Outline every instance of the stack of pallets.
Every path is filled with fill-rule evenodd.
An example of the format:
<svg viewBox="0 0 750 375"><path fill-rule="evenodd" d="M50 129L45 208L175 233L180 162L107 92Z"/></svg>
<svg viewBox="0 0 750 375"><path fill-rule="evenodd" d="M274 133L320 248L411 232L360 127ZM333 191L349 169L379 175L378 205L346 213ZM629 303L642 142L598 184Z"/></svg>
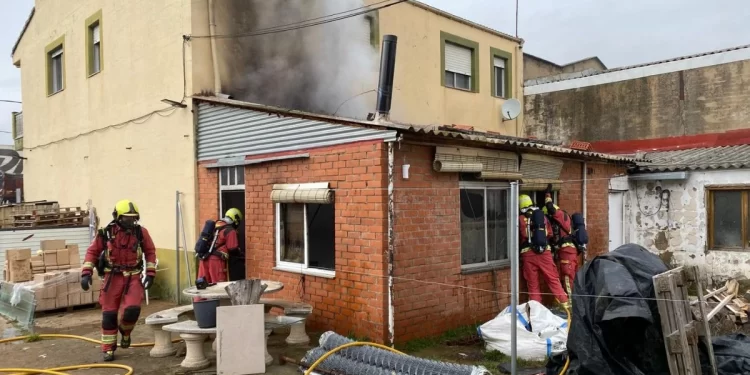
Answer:
<svg viewBox="0 0 750 375"><path fill-rule="evenodd" d="M30 213L20 214L14 215L14 227L19 228L54 227L65 226L84 225L88 218L88 211L83 210L79 207L62 208L35 210Z"/></svg>

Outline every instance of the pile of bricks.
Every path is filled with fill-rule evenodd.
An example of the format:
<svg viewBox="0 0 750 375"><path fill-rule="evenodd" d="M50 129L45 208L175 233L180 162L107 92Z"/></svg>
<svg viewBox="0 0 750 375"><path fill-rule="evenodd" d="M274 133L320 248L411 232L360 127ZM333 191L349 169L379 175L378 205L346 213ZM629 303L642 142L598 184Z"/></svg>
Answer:
<svg viewBox="0 0 750 375"><path fill-rule="evenodd" d="M46 272L79 268L81 267L78 244L66 245L64 240L43 240L41 243L41 249L32 255L32 249L10 249L6 250L5 275L4 280L12 283L24 282L32 280L35 276Z"/></svg>
<svg viewBox="0 0 750 375"><path fill-rule="evenodd" d="M33 284L29 286L34 292L36 301L36 311L45 311L82 305L88 305L94 303L102 286L100 278L94 276L91 287L88 291L82 291L80 283L81 271L79 268L65 271L53 271L42 274L35 275Z"/></svg>

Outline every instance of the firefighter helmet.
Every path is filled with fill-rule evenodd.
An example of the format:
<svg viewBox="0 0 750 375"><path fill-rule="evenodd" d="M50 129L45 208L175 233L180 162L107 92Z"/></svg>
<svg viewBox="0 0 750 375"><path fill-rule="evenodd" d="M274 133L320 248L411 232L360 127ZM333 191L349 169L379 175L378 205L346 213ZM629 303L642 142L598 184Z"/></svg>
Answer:
<svg viewBox="0 0 750 375"><path fill-rule="evenodd" d="M519 196L519 209L523 210L524 209L531 207L533 204L533 202L530 196L524 194Z"/></svg>
<svg viewBox="0 0 750 375"><path fill-rule="evenodd" d="M113 219L117 220L122 216L131 216L136 218L138 221L140 217L138 208L136 204L129 200L125 199L126 200L121 200L117 202L113 211L112 216L113 214Z"/></svg>
<svg viewBox="0 0 750 375"><path fill-rule="evenodd" d="M546 204L543 208L543 213L546 215L548 215L548 212ZM554 208L557 210L561 209L559 207L559 206L553 204Z"/></svg>
<svg viewBox="0 0 750 375"><path fill-rule="evenodd" d="M233 222L233 224L238 225L242 219L243 219L242 214L237 208L231 208L226 212L225 217L231 219Z"/></svg>

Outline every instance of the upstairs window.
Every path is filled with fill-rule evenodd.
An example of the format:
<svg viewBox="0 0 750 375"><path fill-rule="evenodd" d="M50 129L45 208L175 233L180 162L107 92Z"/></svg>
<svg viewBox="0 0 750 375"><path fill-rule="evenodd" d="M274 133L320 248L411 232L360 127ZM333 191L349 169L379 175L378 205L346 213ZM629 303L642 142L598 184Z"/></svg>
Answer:
<svg viewBox="0 0 750 375"><path fill-rule="evenodd" d="M512 98L512 54L495 48L490 48L491 64L491 79L492 95L495 97L505 99Z"/></svg>
<svg viewBox="0 0 750 375"><path fill-rule="evenodd" d="M64 36L63 36L48 45L45 50L46 54L47 88L47 95L53 95L63 90L65 82L64 76L65 72L64 49Z"/></svg>
<svg viewBox="0 0 750 375"><path fill-rule="evenodd" d="M494 57L493 67L494 71L494 77L493 86L495 96L505 98L505 59Z"/></svg>
<svg viewBox="0 0 750 375"><path fill-rule="evenodd" d="M479 92L478 75L478 43L453 35L441 31L441 82L443 86L471 92Z"/></svg>
<svg viewBox="0 0 750 375"><path fill-rule="evenodd" d="M91 76L99 73L102 69L103 52L102 47L102 22L101 11L99 11L86 20L86 41L87 75Z"/></svg>

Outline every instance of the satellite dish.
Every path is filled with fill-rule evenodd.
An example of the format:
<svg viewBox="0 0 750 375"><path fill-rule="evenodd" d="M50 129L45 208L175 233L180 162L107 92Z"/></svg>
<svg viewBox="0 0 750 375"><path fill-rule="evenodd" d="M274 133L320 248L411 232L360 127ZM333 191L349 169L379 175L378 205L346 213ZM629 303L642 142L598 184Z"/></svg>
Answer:
<svg viewBox="0 0 750 375"><path fill-rule="evenodd" d="M503 120L512 120L518 117L521 111L521 102L517 99L513 98L505 101L502 105L501 108Z"/></svg>

